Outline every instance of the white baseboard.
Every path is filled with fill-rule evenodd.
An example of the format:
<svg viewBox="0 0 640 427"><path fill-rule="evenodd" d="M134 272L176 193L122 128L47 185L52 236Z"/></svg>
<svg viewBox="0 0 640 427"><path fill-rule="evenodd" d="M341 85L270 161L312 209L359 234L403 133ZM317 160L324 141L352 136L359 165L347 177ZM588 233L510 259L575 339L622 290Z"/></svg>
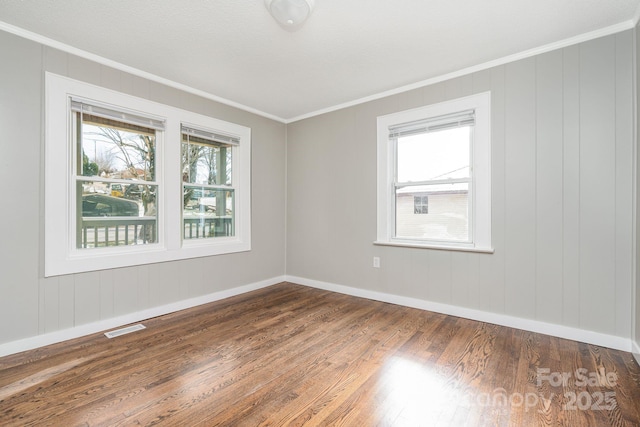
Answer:
<svg viewBox="0 0 640 427"><path fill-rule="evenodd" d="M286 276L286 281L316 288L389 303L480 321L544 334L629 352L633 351L631 339L586 330L501 314L494 313L407 297L356 288L294 276Z"/></svg>
<svg viewBox="0 0 640 427"><path fill-rule="evenodd" d="M163 315L205 304L266 287L285 281L285 275L265 280L197 297L120 316L74 327L6 343L0 345L0 357L72 339L100 332Z"/></svg>
<svg viewBox="0 0 640 427"><path fill-rule="evenodd" d="M320 289L435 312L554 336L634 353L633 354L640 365L640 347L630 339L600 333L581 329L521 318L407 297L346 286L293 276L280 276L273 278L202 296L140 311L117 317L78 326L71 328L0 344L0 357L120 327L132 323L190 308L277 284L286 281Z"/></svg>
<svg viewBox="0 0 640 427"><path fill-rule="evenodd" d="M640 365L640 343L633 341L632 344L632 353L637 363Z"/></svg>

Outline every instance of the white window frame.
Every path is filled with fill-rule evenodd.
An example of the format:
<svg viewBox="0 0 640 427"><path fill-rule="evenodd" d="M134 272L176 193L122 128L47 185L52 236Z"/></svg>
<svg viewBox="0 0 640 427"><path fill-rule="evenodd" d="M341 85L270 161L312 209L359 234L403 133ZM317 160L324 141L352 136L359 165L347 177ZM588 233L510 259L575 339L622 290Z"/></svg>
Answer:
<svg viewBox="0 0 640 427"><path fill-rule="evenodd" d="M373 244L382 245L492 253L491 234L491 138L490 91L478 94L378 117L377 122L377 239ZM469 201L469 220L470 242L447 242L424 239L404 239L395 237L395 206L396 200L394 182L396 171L396 140L389 137L389 128L400 125L461 112L473 109L475 116L475 121L471 152L471 197Z"/></svg>
<svg viewBox="0 0 640 427"><path fill-rule="evenodd" d="M251 250L251 129L247 127L158 103L50 73L46 73L45 79L45 277L51 276L239 252ZM75 230L75 182L72 175L73 154L70 113L70 97L83 99L96 104L165 121L165 130L156 142L156 180L158 185L157 204L158 219L157 230L157 243L104 248L76 249ZM235 236L218 237L187 244L182 239L181 123L190 123L195 126L235 137L240 143L234 148L233 181L237 192L236 196Z"/></svg>

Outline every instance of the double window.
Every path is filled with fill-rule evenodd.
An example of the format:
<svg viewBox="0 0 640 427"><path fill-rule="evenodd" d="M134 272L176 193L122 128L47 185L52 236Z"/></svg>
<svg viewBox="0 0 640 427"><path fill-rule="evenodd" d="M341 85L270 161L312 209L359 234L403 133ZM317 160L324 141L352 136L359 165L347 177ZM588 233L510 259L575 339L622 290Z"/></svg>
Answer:
<svg viewBox="0 0 640 427"><path fill-rule="evenodd" d="M245 127L47 73L46 79L45 194L45 276L228 253L250 250L250 129Z"/></svg>
<svg viewBox="0 0 640 427"><path fill-rule="evenodd" d="M490 147L489 118L490 98L488 92L469 97L398 113L378 118L378 244L384 244L470 250L491 251L490 200Z"/></svg>

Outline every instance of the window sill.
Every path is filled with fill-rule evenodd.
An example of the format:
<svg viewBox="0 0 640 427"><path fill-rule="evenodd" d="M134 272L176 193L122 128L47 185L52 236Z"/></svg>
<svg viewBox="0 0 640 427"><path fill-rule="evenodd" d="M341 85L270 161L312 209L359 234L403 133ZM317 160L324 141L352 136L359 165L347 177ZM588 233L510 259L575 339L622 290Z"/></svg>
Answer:
<svg viewBox="0 0 640 427"><path fill-rule="evenodd" d="M449 251L468 252L482 253L493 254L495 250L491 247L472 247L452 246L442 245L426 244L406 242L375 241L372 244L380 246L390 246L422 249L443 250Z"/></svg>

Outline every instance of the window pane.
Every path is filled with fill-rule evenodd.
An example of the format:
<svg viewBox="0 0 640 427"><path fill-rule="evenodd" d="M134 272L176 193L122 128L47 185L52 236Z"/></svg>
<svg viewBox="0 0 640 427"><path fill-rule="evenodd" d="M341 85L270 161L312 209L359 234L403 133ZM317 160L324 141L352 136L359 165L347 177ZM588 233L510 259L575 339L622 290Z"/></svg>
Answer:
<svg viewBox="0 0 640 427"><path fill-rule="evenodd" d="M414 214L428 214L428 196L426 195L423 195L419 196L414 196Z"/></svg>
<svg viewBox="0 0 640 427"><path fill-rule="evenodd" d="M183 182L194 184L217 185L232 185L232 146L207 140L189 135L183 134L182 139L182 164Z"/></svg>
<svg viewBox="0 0 640 427"><path fill-rule="evenodd" d="M121 184L102 181L77 181L77 231L76 236L77 248L91 248L128 245L136 245L153 243L157 242L157 221L156 202L157 186L153 185Z"/></svg>
<svg viewBox="0 0 640 427"><path fill-rule="evenodd" d="M466 178L470 176L470 144L471 126L466 126L398 138L397 143L397 182L414 182L445 179L450 178Z"/></svg>
<svg viewBox="0 0 640 427"><path fill-rule="evenodd" d="M396 237L401 238L464 242L469 241L469 216L468 183L456 183L454 184L443 184L412 186L401 188L396 191Z"/></svg>
<svg viewBox="0 0 640 427"><path fill-rule="evenodd" d="M80 127L78 142L78 175L129 180L155 181L156 130L80 113L76 113L77 121Z"/></svg>
<svg viewBox="0 0 640 427"><path fill-rule="evenodd" d="M227 189L214 189L201 186L184 185L183 190L183 238L187 239L208 238L234 235L234 209L235 203L234 199L235 191Z"/></svg>

